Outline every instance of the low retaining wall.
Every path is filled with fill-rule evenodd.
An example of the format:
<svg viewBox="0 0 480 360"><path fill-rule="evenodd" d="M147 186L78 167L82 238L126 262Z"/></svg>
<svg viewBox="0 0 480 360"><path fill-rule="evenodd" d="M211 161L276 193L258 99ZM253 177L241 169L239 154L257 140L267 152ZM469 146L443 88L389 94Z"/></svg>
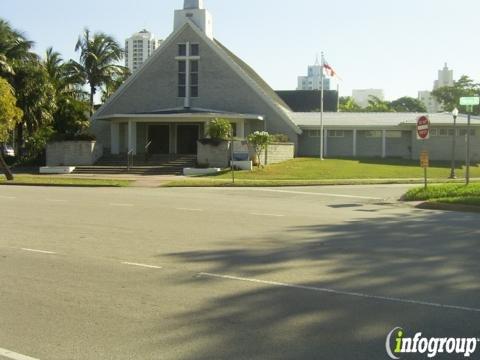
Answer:
<svg viewBox="0 0 480 360"><path fill-rule="evenodd" d="M230 160L231 156L230 147L231 146L229 142L225 141L218 146L210 145L205 145L199 142L198 145L198 149L197 160L199 164L213 167L226 168L230 166ZM267 150L262 152L260 159L262 165L267 165L279 163L293 159L295 155L295 143L273 143L268 145ZM248 150L250 159L255 159L255 154L254 149L248 146Z"/></svg>
<svg viewBox="0 0 480 360"><path fill-rule="evenodd" d="M103 146L95 141L66 141L62 142L48 143L46 150L46 164L48 167L61 166L86 166L93 165L103 154Z"/></svg>
<svg viewBox="0 0 480 360"><path fill-rule="evenodd" d="M279 163L293 159L295 156L295 144L291 143L270 143L267 148L266 151L262 151L262 153L260 157L260 161L262 165L269 165ZM250 147L250 158L254 158L255 154L254 150Z"/></svg>

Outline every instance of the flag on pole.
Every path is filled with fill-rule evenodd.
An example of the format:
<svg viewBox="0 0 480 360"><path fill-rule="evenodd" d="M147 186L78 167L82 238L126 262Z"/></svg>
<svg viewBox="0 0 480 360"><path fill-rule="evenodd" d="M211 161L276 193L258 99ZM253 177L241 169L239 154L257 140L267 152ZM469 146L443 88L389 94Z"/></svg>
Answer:
<svg viewBox="0 0 480 360"><path fill-rule="evenodd" d="M333 67L326 62L324 62L323 67L323 69L326 75L330 77L335 77L341 80L337 73L333 68Z"/></svg>

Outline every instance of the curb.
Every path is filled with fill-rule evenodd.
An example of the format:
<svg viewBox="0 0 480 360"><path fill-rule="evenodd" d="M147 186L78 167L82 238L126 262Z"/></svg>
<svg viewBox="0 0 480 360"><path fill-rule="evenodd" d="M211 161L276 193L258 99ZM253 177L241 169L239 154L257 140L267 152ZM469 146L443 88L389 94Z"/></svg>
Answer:
<svg viewBox="0 0 480 360"><path fill-rule="evenodd" d="M430 210L453 211L461 212L480 213L480 207L471 205L454 204L450 204L437 202L423 202L415 206L416 208L421 209Z"/></svg>

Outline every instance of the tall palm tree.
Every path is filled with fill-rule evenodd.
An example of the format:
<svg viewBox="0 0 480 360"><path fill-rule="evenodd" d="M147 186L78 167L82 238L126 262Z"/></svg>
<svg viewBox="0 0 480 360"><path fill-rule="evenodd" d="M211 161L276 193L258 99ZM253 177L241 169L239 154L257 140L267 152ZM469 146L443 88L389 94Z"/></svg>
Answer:
<svg viewBox="0 0 480 360"><path fill-rule="evenodd" d="M20 62L38 59L37 55L31 52L34 43L26 39L24 35L18 31L13 29L7 21L0 19L0 74L6 77L11 82L12 78L15 73L15 65Z"/></svg>
<svg viewBox="0 0 480 360"><path fill-rule="evenodd" d="M123 51L119 44L110 36L103 33L96 33L92 35L87 28L78 40L74 51L80 51L80 62L71 61L70 66L73 74L83 79L85 83L88 83L90 90L90 114L92 117L94 110L94 98L97 90L108 83L112 77L120 75L124 72L124 67L117 64L123 59Z"/></svg>

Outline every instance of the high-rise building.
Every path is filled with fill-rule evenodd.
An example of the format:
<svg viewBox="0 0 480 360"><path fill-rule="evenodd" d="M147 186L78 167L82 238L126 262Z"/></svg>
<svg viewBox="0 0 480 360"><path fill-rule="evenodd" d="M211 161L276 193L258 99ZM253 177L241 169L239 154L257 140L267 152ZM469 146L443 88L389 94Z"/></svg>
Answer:
<svg viewBox="0 0 480 360"><path fill-rule="evenodd" d="M442 87L449 86L454 86L454 71L449 69L446 62L443 69L438 71L438 79L434 81L433 91ZM428 113L434 113L442 111L442 107L436 100L433 96L431 91L419 91L418 95L418 99L424 104L427 109Z"/></svg>
<svg viewBox="0 0 480 360"><path fill-rule="evenodd" d="M314 65L308 66L308 76L298 76L298 83L297 90L321 90L322 67L320 63L318 57ZM324 90L330 90L330 79L323 75Z"/></svg>
<svg viewBox="0 0 480 360"><path fill-rule="evenodd" d="M129 68L132 73L139 69L143 64L153 53L161 44L162 40L156 39L154 35L146 30L143 30L139 32L134 34L129 38L125 42L125 66Z"/></svg>
<svg viewBox="0 0 480 360"><path fill-rule="evenodd" d="M360 106L364 108L368 106L369 105L369 101L373 97L375 97L383 101L385 99L384 92L382 89L357 89L352 91L352 96L355 102Z"/></svg>

